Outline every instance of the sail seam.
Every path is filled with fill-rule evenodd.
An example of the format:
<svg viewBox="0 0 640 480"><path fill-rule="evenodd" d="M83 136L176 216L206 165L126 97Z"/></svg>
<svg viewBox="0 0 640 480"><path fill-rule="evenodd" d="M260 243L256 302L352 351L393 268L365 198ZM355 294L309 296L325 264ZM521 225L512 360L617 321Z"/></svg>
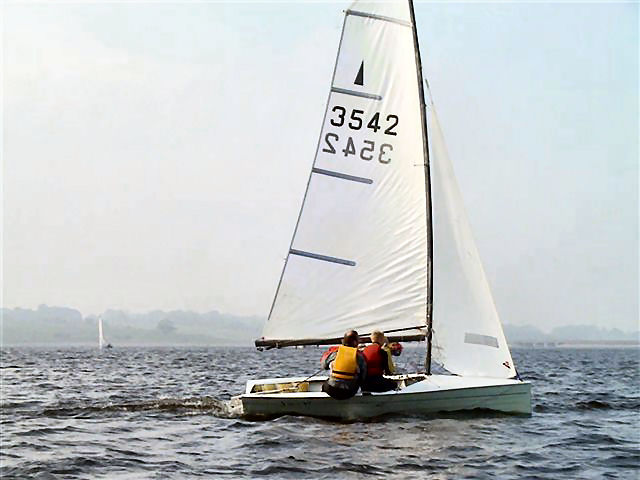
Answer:
<svg viewBox="0 0 640 480"><path fill-rule="evenodd" d="M351 95L370 99L377 100L383 100L381 95L372 94L364 92L360 92L352 90L336 87L332 87L330 91L337 93Z"/></svg>
<svg viewBox="0 0 640 480"><path fill-rule="evenodd" d="M394 18L370 13L352 10L347 10L345 15L350 15L374 19L393 23L409 27L411 27L413 23L403 20Z"/></svg>
<svg viewBox="0 0 640 480"><path fill-rule="evenodd" d="M299 250L295 249L290 249L289 253L296 255L314 259L350 266L356 266L356 263L354 261L318 254L313 253Z"/></svg>
<svg viewBox="0 0 640 480"><path fill-rule="evenodd" d="M336 178L367 184L372 184L373 180L368 178L355 176L333 171L317 168L313 168L312 171L314 173L320 174Z"/></svg>

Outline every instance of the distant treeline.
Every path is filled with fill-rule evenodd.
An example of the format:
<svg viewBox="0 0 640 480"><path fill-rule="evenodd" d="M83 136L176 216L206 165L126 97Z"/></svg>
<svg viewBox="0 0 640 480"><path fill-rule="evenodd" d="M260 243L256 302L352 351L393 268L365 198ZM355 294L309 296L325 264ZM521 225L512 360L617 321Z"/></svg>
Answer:
<svg viewBox="0 0 640 480"><path fill-rule="evenodd" d="M187 311L163 311L157 310L145 313L131 313L120 310L107 310L102 314L105 338L115 345L253 345L253 340L260 336L265 318L235 316L214 311L203 313ZM1 309L2 323L0 334L0 344L5 345L32 344L97 344L98 332L97 315L83 316L80 311L70 308L41 305L35 310L18 308L14 309ZM587 325L559 326L547 334L533 326L504 325L505 333L509 344L556 344L560 343L609 344L613 343L638 344L640 332L625 332L618 329L606 329Z"/></svg>
<svg viewBox="0 0 640 480"><path fill-rule="evenodd" d="M115 310L107 310L102 315L105 339L115 345L250 345L260 334L265 319L257 317L244 317L225 314L215 311L200 314L188 311L153 311L141 314ZM18 308L14 309L2 308L2 326L0 337L1 345L30 344L97 344L98 334L98 317L94 315L84 316L77 310L65 307L52 307L41 305L35 310Z"/></svg>
<svg viewBox="0 0 640 480"><path fill-rule="evenodd" d="M615 343L626 344L638 344L640 341L640 332L625 332L616 328L609 329L586 325L559 326L554 328L549 334L545 333L535 327L527 325L525 326L505 325L504 328L507 339L510 344L527 344L531 343L554 344L564 343L573 344L581 343L586 344L611 344Z"/></svg>

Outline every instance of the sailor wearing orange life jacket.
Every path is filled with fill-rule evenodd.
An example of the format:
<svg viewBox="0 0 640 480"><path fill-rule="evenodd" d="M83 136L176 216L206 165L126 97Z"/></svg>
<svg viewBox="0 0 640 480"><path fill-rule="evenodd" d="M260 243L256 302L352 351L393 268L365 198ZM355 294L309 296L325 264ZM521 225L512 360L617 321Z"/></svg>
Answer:
<svg viewBox="0 0 640 480"><path fill-rule="evenodd" d="M391 379L383 377L383 374L391 374L395 371L395 367L391 358L391 351L386 344L386 338L382 332L377 330L371 333L371 344L364 348L363 352L367 365L367 376L362 386L362 391L381 392L392 390L397 388L397 382Z"/></svg>
<svg viewBox="0 0 640 480"><path fill-rule="evenodd" d="M367 365L362 353L358 351L359 339L358 333L354 330L350 330L344 334L341 346L331 347L328 351L324 353L321 359L321 363L324 369L330 369L330 374L328 379L322 384L322 391L334 398L340 400L351 398L356 394L366 375L367 371Z"/></svg>

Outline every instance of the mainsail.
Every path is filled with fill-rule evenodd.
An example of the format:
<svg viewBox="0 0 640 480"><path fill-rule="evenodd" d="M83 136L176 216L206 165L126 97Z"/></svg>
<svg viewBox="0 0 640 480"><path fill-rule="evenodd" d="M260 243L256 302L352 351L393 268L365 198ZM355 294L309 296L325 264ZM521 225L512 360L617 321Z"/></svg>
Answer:
<svg viewBox="0 0 640 480"><path fill-rule="evenodd" d="M378 328L386 331L426 325L428 268L427 215L425 207L425 184L423 122L411 13L408 1L377 3L355 1L346 13L338 54L319 142L302 208L271 311L263 332L265 339L339 338L347 329L356 328L363 333Z"/></svg>
<svg viewBox="0 0 640 480"><path fill-rule="evenodd" d="M322 129L304 200L272 307L263 332L263 341L341 338L344 331L355 327L362 334L373 330L427 332L429 308L433 305L433 349L428 355L454 374L510 378L516 373L473 238L433 106L429 107L429 157L418 50L410 0L380 3L355 1L347 11Z"/></svg>

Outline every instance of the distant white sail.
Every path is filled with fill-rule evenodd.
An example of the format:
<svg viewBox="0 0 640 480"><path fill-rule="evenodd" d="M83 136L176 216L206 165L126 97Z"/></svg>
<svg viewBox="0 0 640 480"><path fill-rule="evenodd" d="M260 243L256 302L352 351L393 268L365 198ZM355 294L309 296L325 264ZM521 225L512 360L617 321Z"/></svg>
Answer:
<svg viewBox="0 0 640 480"><path fill-rule="evenodd" d="M98 327L99 333L98 331L99 336L98 340L99 342L99 348L101 349L105 347L107 343L104 337L103 330L103 321L101 316L99 317L98 318Z"/></svg>
<svg viewBox="0 0 640 480"><path fill-rule="evenodd" d="M465 376L514 377L516 373L510 353L465 211L462 198L434 107L429 106L429 138L431 157L431 185L433 212L434 265L433 359L453 373Z"/></svg>
<svg viewBox="0 0 640 480"><path fill-rule="evenodd" d="M422 122L414 41L408 1L380 3L356 1L347 12L318 147L298 223L270 315L263 332L265 339L330 338L340 336L348 329L357 328L362 334L377 328L388 330L426 325L427 300L427 226Z"/></svg>

